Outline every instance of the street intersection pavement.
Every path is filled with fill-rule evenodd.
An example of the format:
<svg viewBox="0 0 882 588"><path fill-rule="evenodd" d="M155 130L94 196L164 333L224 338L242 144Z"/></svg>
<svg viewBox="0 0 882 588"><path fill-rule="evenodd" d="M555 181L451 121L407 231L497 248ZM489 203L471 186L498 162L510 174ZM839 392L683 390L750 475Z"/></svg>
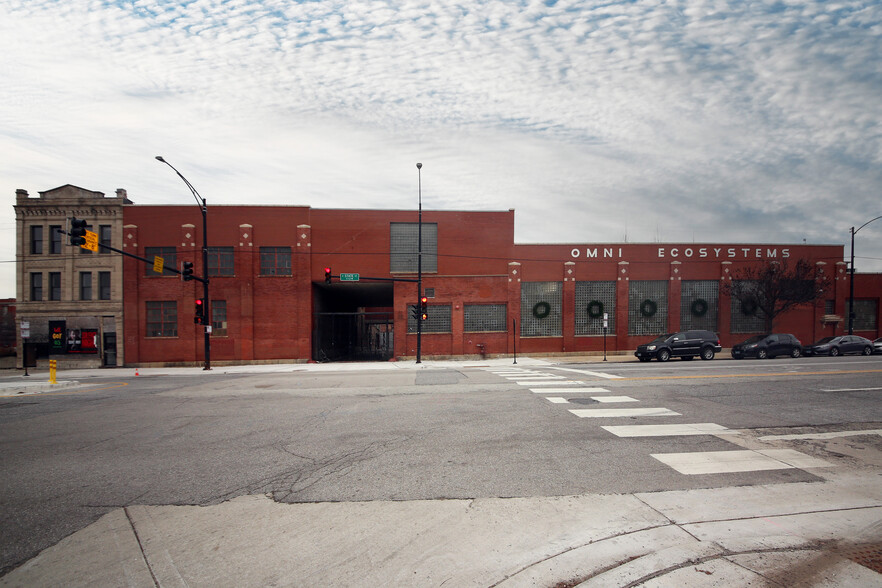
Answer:
<svg viewBox="0 0 882 588"><path fill-rule="evenodd" d="M830 468L811 471L822 481L613 495L586 494L573 496L281 504L264 495L243 496L212 506L133 505L111 511L0 578L0 586L125 586L140 587L215 586L219 587L306 586L596 587L741 586L882 587L882 463L867 463L858 468ZM392 362L385 364L294 364L218 367L204 373L200 368L142 368L137 375L202 373L207 377L233 373L363 369L449 369L511 365L511 358L469 361ZM0 396L47 393L79 386L102 376L135 376L134 367L111 370L67 371L49 386L44 370L28 377L0 373ZM555 359L523 357L518 364L532 367L557 364ZM782 448L785 439L766 442Z"/></svg>

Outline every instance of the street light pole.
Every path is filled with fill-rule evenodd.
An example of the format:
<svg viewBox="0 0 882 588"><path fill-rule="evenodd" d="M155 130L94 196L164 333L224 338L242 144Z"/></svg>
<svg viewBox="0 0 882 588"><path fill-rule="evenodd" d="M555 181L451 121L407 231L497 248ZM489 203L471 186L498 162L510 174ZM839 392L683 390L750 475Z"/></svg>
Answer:
<svg viewBox="0 0 882 588"><path fill-rule="evenodd" d="M419 195L418 206L418 277L417 282L418 286L417 307L417 336L416 363L421 363L421 330L422 322L421 301L422 297L421 278L422 256L422 241L421 237L422 229L421 188L421 163L417 163L416 166L418 170L418 191Z"/></svg>
<svg viewBox="0 0 882 588"><path fill-rule="evenodd" d="M848 334L853 335L854 311L854 277L855 271L854 238L855 234L870 223L881 218L882 218L882 214L868 221L856 229L852 225L851 230L851 252L850 275L849 313L848 322Z"/></svg>
<svg viewBox="0 0 882 588"><path fill-rule="evenodd" d="M210 332L208 327L211 325L210 304L209 298L208 259L207 230L207 204L206 199L202 197L191 183L173 166L161 156L155 156L156 160L166 164L178 175L190 190L200 208L202 216L202 229L203 245L202 249L203 287L203 304L204 308L203 315L208 323L208 325L203 323L204 339L204 370L210 370Z"/></svg>

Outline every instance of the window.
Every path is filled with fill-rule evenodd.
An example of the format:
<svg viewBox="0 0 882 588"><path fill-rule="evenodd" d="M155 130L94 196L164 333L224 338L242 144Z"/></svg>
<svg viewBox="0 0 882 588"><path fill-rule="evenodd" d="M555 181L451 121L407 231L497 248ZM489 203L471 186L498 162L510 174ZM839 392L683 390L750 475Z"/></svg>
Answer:
<svg viewBox="0 0 882 588"><path fill-rule="evenodd" d="M80 300L92 300L92 276L91 272L80 272Z"/></svg>
<svg viewBox="0 0 882 588"><path fill-rule="evenodd" d="M521 337L550 337L561 336L562 283L558 282L524 282L521 286Z"/></svg>
<svg viewBox="0 0 882 588"><path fill-rule="evenodd" d="M61 272L49 272L49 286L50 290L49 295L49 299L55 301L61 300Z"/></svg>
<svg viewBox="0 0 882 588"><path fill-rule="evenodd" d="M291 267L291 247L260 247L260 275L269 276L289 276L292 274Z"/></svg>
<svg viewBox="0 0 882 588"><path fill-rule="evenodd" d="M164 262L162 276L177 276L175 272L169 270L168 268L177 268L176 247L146 247L144 257L152 261L155 256L162 257ZM161 275L153 271L153 265L147 263L145 276L157 276Z"/></svg>
<svg viewBox="0 0 882 588"><path fill-rule="evenodd" d="M717 328L719 293L719 283L715 280L685 280L681 282L680 325L680 330L695 329L701 329L716 332Z"/></svg>
<svg viewBox="0 0 882 588"><path fill-rule="evenodd" d="M615 333L615 303L616 281L581 281L576 283L575 298L575 335L603 335L603 313L608 314L608 328L607 333Z"/></svg>
<svg viewBox="0 0 882 588"><path fill-rule="evenodd" d="M451 333L451 305L428 305L428 319L422 322L421 333ZM408 333L417 333L417 322L414 316L414 309L417 305L408 305Z"/></svg>
<svg viewBox="0 0 882 588"><path fill-rule="evenodd" d="M207 256L208 268L208 276L216 277L219 276L234 276L234 254L233 247L209 247Z"/></svg>
<svg viewBox="0 0 882 588"><path fill-rule="evenodd" d="M84 247L80 247L80 253L83 254L91 254L92 252L91 250ZM91 231L92 231L93 227L92 225L86 225L84 230Z"/></svg>
<svg viewBox="0 0 882 588"><path fill-rule="evenodd" d="M31 254L43 254L43 227L40 225L32 225L30 228L30 241L31 245L30 250Z"/></svg>
<svg viewBox="0 0 882 588"><path fill-rule="evenodd" d="M30 301L42 301L43 297L43 277L42 273L30 273Z"/></svg>
<svg viewBox="0 0 882 588"><path fill-rule="evenodd" d="M506 317L506 304L465 304L463 308L464 310L464 332L502 332L506 331L507 324Z"/></svg>
<svg viewBox="0 0 882 588"><path fill-rule="evenodd" d="M210 309L211 315L212 336L227 336L227 304L226 300L212 300Z"/></svg>
<svg viewBox="0 0 882 588"><path fill-rule="evenodd" d="M629 284L628 329L628 335L657 335L667 332L668 314L668 302L667 298L668 282L664 280L644 281L631 280Z"/></svg>
<svg viewBox="0 0 882 588"><path fill-rule="evenodd" d="M824 303L824 314L829 315L833 315L835 312L835 300L827 299Z"/></svg>
<svg viewBox="0 0 882 588"><path fill-rule="evenodd" d="M419 223L392 223L390 227L390 272L418 272L418 261L419 257L418 236L420 232ZM422 247L422 272L437 272L437 223L422 223L421 235Z"/></svg>
<svg viewBox="0 0 882 588"><path fill-rule="evenodd" d="M50 225L50 254L61 254L62 250L62 236L61 232L62 228L60 225Z"/></svg>
<svg viewBox="0 0 882 588"><path fill-rule="evenodd" d="M177 337L177 305L176 301L146 301L146 337Z"/></svg>
<svg viewBox="0 0 882 588"><path fill-rule="evenodd" d="M112 246L112 229L111 225L99 225L99 230L98 234L99 240L99 247L98 254L108 254L112 251L101 245Z"/></svg>
<svg viewBox="0 0 882 588"><path fill-rule="evenodd" d="M853 300L855 317L852 328L856 331L875 331L877 323L877 300Z"/></svg>
<svg viewBox="0 0 882 588"><path fill-rule="evenodd" d="M99 272L99 300L111 300L111 272Z"/></svg>
<svg viewBox="0 0 882 588"><path fill-rule="evenodd" d="M731 327L730 329L732 333L761 333L766 331L765 323L762 312L756 306L756 304L743 303L733 296L731 299L730 313L731 319Z"/></svg>

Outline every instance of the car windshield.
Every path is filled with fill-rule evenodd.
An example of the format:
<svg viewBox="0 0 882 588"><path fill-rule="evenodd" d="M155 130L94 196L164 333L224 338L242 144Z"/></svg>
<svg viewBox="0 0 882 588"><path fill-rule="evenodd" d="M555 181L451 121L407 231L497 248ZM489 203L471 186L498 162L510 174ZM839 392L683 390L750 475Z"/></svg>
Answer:
<svg viewBox="0 0 882 588"><path fill-rule="evenodd" d="M820 345L828 343L834 339L834 337L825 337L815 342L814 345Z"/></svg>
<svg viewBox="0 0 882 588"><path fill-rule="evenodd" d="M756 335L743 342L743 344L750 344L758 342L763 340L766 336L764 335Z"/></svg>
<svg viewBox="0 0 882 588"><path fill-rule="evenodd" d="M650 344L654 344L661 343L665 342L667 339L675 335L674 333L667 333L669 334L664 334L657 337L657 338L650 342Z"/></svg>

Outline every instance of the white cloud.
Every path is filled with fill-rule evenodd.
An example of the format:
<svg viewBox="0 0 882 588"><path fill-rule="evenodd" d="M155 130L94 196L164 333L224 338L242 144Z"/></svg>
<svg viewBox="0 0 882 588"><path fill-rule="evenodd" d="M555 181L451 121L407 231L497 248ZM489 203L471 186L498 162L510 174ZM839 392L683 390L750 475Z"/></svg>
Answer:
<svg viewBox="0 0 882 588"><path fill-rule="evenodd" d="M214 203L293 203L324 207L413 208L417 160L422 161L424 205L437 208L516 209L518 241L690 240L848 242L848 228L880 214L882 183L882 65L882 6L870 1L769 3L725 1L596 3L576 0L550 2L322 1L318 2L194 0L190 2L74 0L0 0L1 149L0 200L11 207L16 187L34 192L69 183L109 193L122 186L137 203L179 202L190 198L152 156L163 153ZM859 250L876 257L882 241L882 221L861 231ZM14 224L0 223L4 251L14 251ZM881 261L862 261L858 269L882 269ZM11 278L11 262L0 267ZM0 296L15 295L10 285Z"/></svg>

